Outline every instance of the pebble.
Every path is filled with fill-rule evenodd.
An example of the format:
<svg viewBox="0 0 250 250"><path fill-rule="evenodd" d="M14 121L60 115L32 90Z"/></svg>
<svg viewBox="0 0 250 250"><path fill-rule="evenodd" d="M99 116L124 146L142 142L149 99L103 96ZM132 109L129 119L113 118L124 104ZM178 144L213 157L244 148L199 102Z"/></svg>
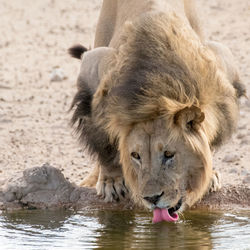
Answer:
<svg viewBox="0 0 250 250"><path fill-rule="evenodd" d="M244 178L243 181L244 184L250 184L250 176L248 176Z"/></svg>
<svg viewBox="0 0 250 250"><path fill-rule="evenodd" d="M241 140L240 145L250 145L250 140L246 139L242 139L244 140Z"/></svg>
<svg viewBox="0 0 250 250"><path fill-rule="evenodd" d="M246 176L250 176L249 172L245 170L242 170L241 173L241 175Z"/></svg>
<svg viewBox="0 0 250 250"><path fill-rule="evenodd" d="M240 160L239 156L235 155L227 155L223 158L223 162L235 162L239 160Z"/></svg>
<svg viewBox="0 0 250 250"><path fill-rule="evenodd" d="M65 76L65 75L62 69L60 68L54 68L50 74L50 81L54 81L57 82L62 81L67 78Z"/></svg>
<svg viewBox="0 0 250 250"><path fill-rule="evenodd" d="M239 133L237 136L237 139L241 139L247 136L247 135L243 133Z"/></svg>
<svg viewBox="0 0 250 250"><path fill-rule="evenodd" d="M238 172L237 171L236 169L232 169L228 172L233 174L234 172L234 174Z"/></svg>
<svg viewBox="0 0 250 250"><path fill-rule="evenodd" d="M246 113L245 112L241 110L240 112L239 112L241 117L244 118L246 117Z"/></svg>

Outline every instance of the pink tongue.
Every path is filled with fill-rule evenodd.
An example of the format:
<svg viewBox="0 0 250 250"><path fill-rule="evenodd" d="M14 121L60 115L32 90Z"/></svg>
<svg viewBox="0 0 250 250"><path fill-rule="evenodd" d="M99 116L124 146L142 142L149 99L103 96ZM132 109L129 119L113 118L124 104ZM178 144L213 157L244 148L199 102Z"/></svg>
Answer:
<svg viewBox="0 0 250 250"><path fill-rule="evenodd" d="M165 209L155 208L153 212L153 223L157 223L163 221L168 221L173 222L177 221L179 217L177 213L173 213L172 215L172 217L169 213L167 209Z"/></svg>

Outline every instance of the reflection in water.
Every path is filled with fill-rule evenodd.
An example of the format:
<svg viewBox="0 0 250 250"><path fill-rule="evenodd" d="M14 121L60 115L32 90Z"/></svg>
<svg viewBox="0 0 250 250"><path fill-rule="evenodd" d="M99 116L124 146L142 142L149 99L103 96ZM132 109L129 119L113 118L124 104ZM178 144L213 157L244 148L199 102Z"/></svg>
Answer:
<svg viewBox="0 0 250 250"><path fill-rule="evenodd" d="M91 249L95 248L110 249L187 249L215 249L219 248L230 249L247 249L250 245L250 212L246 212L242 214L220 213L210 213L203 211L190 211L183 216L186 218L176 223L163 222L158 224L151 224L151 213L132 211L104 211L100 210L75 212L67 210L38 210L26 211L28 210L9 213L3 213L0 217L0 240L1 244L0 249L64 249Z"/></svg>
<svg viewBox="0 0 250 250"><path fill-rule="evenodd" d="M97 241L97 245L110 249L115 246L119 246L123 249L128 249L132 248L137 249L141 248L146 249L172 249L176 248L195 249L211 249L212 245L211 237L208 229L213 225L218 218L218 214L216 217L211 216L205 220L200 220L197 226L193 225L187 216L186 220L178 223L169 223L165 222L157 224L152 224L151 214L145 213L138 213L134 214L133 212L115 212L111 213L107 211L99 211L98 213L99 223L103 225L100 236Z"/></svg>

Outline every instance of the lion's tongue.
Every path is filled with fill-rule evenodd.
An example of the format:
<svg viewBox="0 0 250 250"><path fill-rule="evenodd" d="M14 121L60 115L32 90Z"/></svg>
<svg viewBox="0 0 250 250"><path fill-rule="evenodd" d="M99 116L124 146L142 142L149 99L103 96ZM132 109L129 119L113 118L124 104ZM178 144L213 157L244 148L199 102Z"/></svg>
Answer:
<svg viewBox="0 0 250 250"><path fill-rule="evenodd" d="M170 215L167 209L165 209L155 208L153 212L153 223L157 223L163 221L168 221L173 222L177 221L179 217L177 213L172 213L174 214Z"/></svg>

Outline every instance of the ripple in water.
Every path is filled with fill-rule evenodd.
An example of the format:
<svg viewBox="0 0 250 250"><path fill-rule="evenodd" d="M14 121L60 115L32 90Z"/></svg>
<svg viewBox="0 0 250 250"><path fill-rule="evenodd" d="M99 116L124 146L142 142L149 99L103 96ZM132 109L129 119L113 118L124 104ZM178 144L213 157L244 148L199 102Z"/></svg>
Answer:
<svg viewBox="0 0 250 250"><path fill-rule="evenodd" d="M250 212L232 213L220 213L200 211L194 211L186 212L178 223L172 223L164 222L157 224L152 224L152 213L132 211L110 211L100 210L75 212L67 210L25 210L16 212L4 213L0 214L0 249L65 249L92 249L96 248L115 249L181 249L250 249Z"/></svg>

